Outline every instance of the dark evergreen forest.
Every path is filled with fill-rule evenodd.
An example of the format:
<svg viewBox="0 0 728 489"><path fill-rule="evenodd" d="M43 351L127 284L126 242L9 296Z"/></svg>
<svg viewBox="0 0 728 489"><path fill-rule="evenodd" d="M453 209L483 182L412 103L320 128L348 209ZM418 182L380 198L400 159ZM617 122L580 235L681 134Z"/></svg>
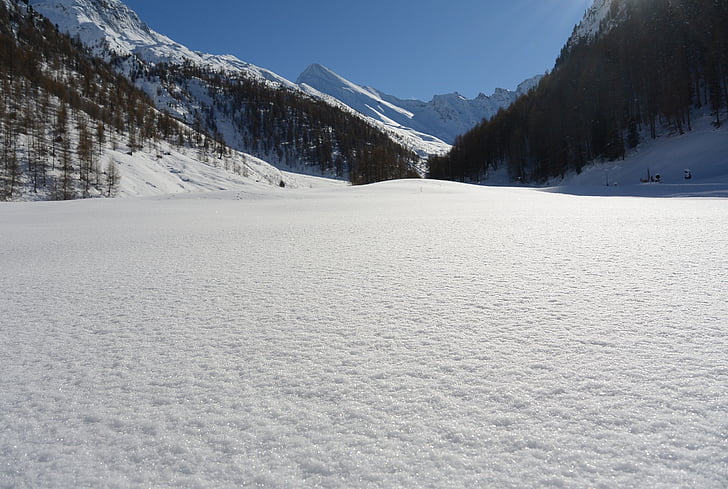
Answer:
<svg viewBox="0 0 728 489"><path fill-rule="evenodd" d="M712 113L716 127L723 123L721 113L728 105L728 3L724 0L615 0L603 27L611 26L594 40L581 40L564 48L552 72L545 77L537 88L457 140L450 154L430 159L430 177L463 181L478 181L491 170L507 165L511 179L523 181L540 181L572 171L578 172L593 159L604 158L612 160L623 158L627 150L636 147L642 138L656 138L660 128L679 133L692 130L692 114L706 112Z"/></svg>

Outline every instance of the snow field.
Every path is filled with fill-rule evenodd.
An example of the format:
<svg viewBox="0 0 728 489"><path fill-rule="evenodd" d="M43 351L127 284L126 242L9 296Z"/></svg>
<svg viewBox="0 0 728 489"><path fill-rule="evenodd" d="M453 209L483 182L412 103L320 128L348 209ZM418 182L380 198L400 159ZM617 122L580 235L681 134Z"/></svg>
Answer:
<svg viewBox="0 0 728 489"><path fill-rule="evenodd" d="M578 197L518 189L473 187L435 182L411 181L376 185L252 195L239 193L161 198L0 205L0 336L3 346L0 367L0 487L574 487L723 488L728 482L728 269L727 200L712 199L659 199Z"/></svg>

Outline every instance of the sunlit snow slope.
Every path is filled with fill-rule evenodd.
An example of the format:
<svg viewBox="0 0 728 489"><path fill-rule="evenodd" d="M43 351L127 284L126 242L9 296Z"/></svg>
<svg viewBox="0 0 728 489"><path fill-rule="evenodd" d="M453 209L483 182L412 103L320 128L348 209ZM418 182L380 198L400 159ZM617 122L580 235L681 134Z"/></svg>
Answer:
<svg viewBox="0 0 728 489"><path fill-rule="evenodd" d="M181 64L187 62L215 70L243 72L253 77L291 86L291 82L270 71L242 61L232 55L220 55L206 54L194 51L149 28L139 17L120 0L30 0L30 4L39 12L59 27L61 31L80 38L83 43L93 49L97 55L107 56L110 51L120 55L134 54L151 63L164 62Z"/></svg>
<svg viewBox="0 0 728 489"><path fill-rule="evenodd" d="M728 200L570 197L524 189L488 188L421 181L406 181L362 187L249 195L241 192L170 198L75 201L63 203L0 204L0 339L0 487L251 487L408 488L625 487L725 489L727 481L728 352Z"/></svg>

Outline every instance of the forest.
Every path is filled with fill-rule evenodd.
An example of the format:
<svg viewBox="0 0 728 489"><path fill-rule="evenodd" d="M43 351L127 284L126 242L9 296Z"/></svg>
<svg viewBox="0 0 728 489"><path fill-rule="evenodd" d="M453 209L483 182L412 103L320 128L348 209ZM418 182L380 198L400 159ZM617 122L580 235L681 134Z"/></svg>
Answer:
<svg viewBox="0 0 728 489"><path fill-rule="evenodd" d="M711 113L716 126L723 124L721 113L728 104L728 2L720 0L613 0L609 14L602 24L602 33L595 39L583 39L566 45L552 70L533 91L519 99L510 107L458 138L449 154L430 158L430 178L480 182L490 172L507 165L509 176L515 181L538 182L573 171L579 172L591 161L599 159L617 160L646 138L657 138L662 130L678 134L691 130L694 114Z"/></svg>

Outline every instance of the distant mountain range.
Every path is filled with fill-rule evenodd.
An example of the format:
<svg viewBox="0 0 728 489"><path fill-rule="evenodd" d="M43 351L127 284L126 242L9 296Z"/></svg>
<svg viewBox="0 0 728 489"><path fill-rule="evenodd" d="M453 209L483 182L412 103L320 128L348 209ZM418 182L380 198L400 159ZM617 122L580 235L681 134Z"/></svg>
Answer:
<svg viewBox="0 0 728 489"><path fill-rule="evenodd" d="M296 82L302 89L311 92L311 88L331 96L355 110L398 131L413 133L423 138L423 149L430 153L437 153L452 144L457 136L468 131L484 119L489 119L501 109L509 106L521 95L526 93L537 85L542 76L537 76L525 81L514 91L498 89L491 97L481 93L474 99L469 99L457 93L434 96L431 101L405 100L381 92L375 88L357 85L321 65L313 64L300 75ZM433 136L437 139L430 139L426 136Z"/></svg>
<svg viewBox="0 0 728 489"><path fill-rule="evenodd" d="M363 116L371 123L421 155L438 154L447 151L458 135L466 132L485 118L491 118L499 109L507 107L518 97L536 86L541 76L524 81L515 91L499 89L489 97L482 93L472 101L456 93L434 96L431 101L405 100L381 92L377 89L358 85L320 65L314 64L307 68L294 83L269 70L244 62L233 56L204 54L192 50L149 28L136 13L119 0L30 0L30 4L64 32L77 37L97 55L108 60L114 57L133 56L148 64L189 64L209 70L224 72L301 92L335 106L350 109ZM179 99L158 86L148 83L139 83L141 87L154 98L158 106L180 118L188 118L196 103L179 103ZM225 141L240 150L250 150L233 139Z"/></svg>

